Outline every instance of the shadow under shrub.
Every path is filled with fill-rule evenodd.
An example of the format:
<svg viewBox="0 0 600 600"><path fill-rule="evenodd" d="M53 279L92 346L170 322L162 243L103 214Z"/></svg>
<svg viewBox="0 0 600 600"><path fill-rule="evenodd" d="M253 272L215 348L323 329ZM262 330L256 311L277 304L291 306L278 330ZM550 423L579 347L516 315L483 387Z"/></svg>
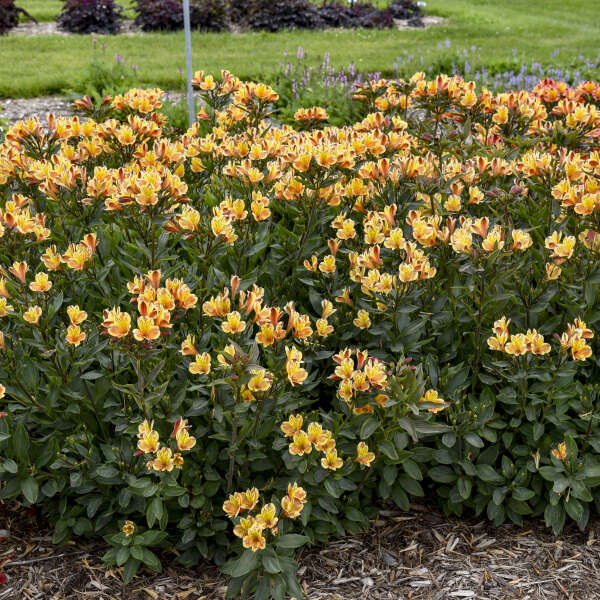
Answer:
<svg viewBox="0 0 600 600"><path fill-rule="evenodd" d="M326 126L330 115L321 107L298 107L293 126L277 124L277 92L265 84L244 83L225 71L218 78L198 72L193 80L204 102L193 128L173 136L162 110L163 91L134 89L96 104L88 97L74 103L82 117L21 122L9 129L0 149L0 186L4 199L0 234L0 498L40 505L55 524L54 542L63 544L71 535L104 536L111 547L104 558L129 582L141 566L161 570L156 550L173 550L185 565L211 558L231 577L229 596L300 597L294 555L297 548L364 529L386 501L408 510L412 498L432 495L449 514L484 513L495 524L539 516L558 533L570 518L583 528L599 500L597 323L600 319L599 165L600 85L589 81L574 88L546 79L531 92L493 94L457 77L364 82L354 92L359 119L342 127Z"/></svg>

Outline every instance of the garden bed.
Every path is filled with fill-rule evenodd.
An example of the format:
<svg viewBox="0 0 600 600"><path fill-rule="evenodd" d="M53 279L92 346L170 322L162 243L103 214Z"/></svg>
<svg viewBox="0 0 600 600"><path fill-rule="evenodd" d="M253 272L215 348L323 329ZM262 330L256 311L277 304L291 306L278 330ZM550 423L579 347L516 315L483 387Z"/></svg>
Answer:
<svg viewBox="0 0 600 600"><path fill-rule="evenodd" d="M343 538L305 553L300 561L300 581L310 600L333 599L413 600L462 598L493 599L522 598L545 600L568 597L590 600L600 597L600 583L596 577L600 545L600 521L591 522L586 533L570 527L556 539L537 521L528 522L523 530L508 524L495 530L487 522L471 518L450 520L431 507L414 506L409 513L385 511L364 535ZM165 572L156 575L144 570L128 587L123 585L117 572L102 565L101 557L106 548L79 539L60 549L51 546L51 531L30 514L16 509L0 519L0 529L11 532L8 539L0 540L0 568L7 576L7 583L0 587L0 600L31 599L161 600L165 598L180 600L209 600L225 598L226 581L213 565L205 564L187 570L176 564L173 556L167 557Z"/></svg>

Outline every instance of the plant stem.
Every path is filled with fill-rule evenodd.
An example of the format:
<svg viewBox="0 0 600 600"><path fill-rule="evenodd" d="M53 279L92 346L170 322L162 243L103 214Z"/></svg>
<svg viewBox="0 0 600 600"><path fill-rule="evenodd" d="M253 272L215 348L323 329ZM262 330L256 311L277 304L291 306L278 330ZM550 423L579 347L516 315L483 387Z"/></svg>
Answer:
<svg viewBox="0 0 600 600"><path fill-rule="evenodd" d="M235 454L232 449L237 440L238 424L237 417L234 413L233 419L232 434L231 438L230 453L229 467L228 471L227 484L227 495L230 495L232 493L233 479L233 474L235 462Z"/></svg>
<svg viewBox="0 0 600 600"><path fill-rule="evenodd" d="M483 314L483 308L485 292L485 270L481 272L480 281L480 287L477 323L475 335L475 353L473 365L472 388L472 393L474 396L479 372L479 365L481 349L481 333Z"/></svg>

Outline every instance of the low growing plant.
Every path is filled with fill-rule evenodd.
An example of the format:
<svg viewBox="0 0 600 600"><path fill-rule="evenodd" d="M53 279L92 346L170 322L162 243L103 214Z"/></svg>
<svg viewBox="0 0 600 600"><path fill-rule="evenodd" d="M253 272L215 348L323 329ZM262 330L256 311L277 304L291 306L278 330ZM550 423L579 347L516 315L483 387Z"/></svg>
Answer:
<svg viewBox="0 0 600 600"><path fill-rule="evenodd" d="M104 559L130 581L142 566L160 571L161 550L173 550L185 566L212 559L230 576L229 597L283 598L303 596L296 576L295 549L365 529L386 502L408 511L413 497L434 497L448 514L483 513L495 524L539 516L558 533L570 518L583 528L599 500L597 347L600 265L598 134L600 85L589 81L575 87L544 79L533 90L496 94L456 76L365 81L354 86L358 119L343 126L328 126L324 107L299 107L292 126L277 123L278 92L264 83L243 82L224 70L219 78L198 71L193 82L203 100L194 125L181 133L168 125L162 91L134 89L96 101L88 97L74 103L81 117L15 123L0 146L0 322L0 498L39 505L55 526L54 543L65 543L72 535L104 537L111 547Z"/></svg>

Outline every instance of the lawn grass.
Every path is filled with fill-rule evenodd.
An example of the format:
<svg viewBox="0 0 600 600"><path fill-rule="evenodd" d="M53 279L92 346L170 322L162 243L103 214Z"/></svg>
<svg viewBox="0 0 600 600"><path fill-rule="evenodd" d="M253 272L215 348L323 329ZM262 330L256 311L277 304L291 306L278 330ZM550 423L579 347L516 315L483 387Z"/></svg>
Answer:
<svg viewBox="0 0 600 600"><path fill-rule="evenodd" d="M17 5L25 10L37 20L41 22L48 21L53 21L60 12L63 6L62 0L18 0ZM126 9L126 15L131 19L133 15L131 8L134 4L136 0L122 0L117 3Z"/></svg>
<svg viewBox="0 0 600 600"><path fill-rule="evenodd" d="M575 61L580 53L596 57L600 48L600 25L596 3L588 0L547 0L537 3L530 0L428 0L426 13L445 17L448 21L426 30L365 30L291 31L274 34L259 32L241 33L193 33L194 68L217 73L224 67L245 78L265 76L277 69L285 50L294 56L300 44L309 58L315 61L329 51L333 65L345 66L354 61L359 70L391 72L394 59L406 49L415 54L414 70L420 70L419 52L428 49L428 60L440 60L450 53L474 46L480 50L477 62L492 69L532 61L549 62L554 49L560 49L554 62L562 66ZM185 65L183 33L149 33L137 35L102 36L94 35L74 36L0 37L0 97L32 96L57 93L73 87L83 78L93 54L92 36L106 43L107 61L119 52L129 64L138 66L141 82L169 88L179 87L182 79L177 70ZM39 17L52 13L61 2L54 0L21 0L21 5ZM442 42L450 41L450 51Z"/></svg>

